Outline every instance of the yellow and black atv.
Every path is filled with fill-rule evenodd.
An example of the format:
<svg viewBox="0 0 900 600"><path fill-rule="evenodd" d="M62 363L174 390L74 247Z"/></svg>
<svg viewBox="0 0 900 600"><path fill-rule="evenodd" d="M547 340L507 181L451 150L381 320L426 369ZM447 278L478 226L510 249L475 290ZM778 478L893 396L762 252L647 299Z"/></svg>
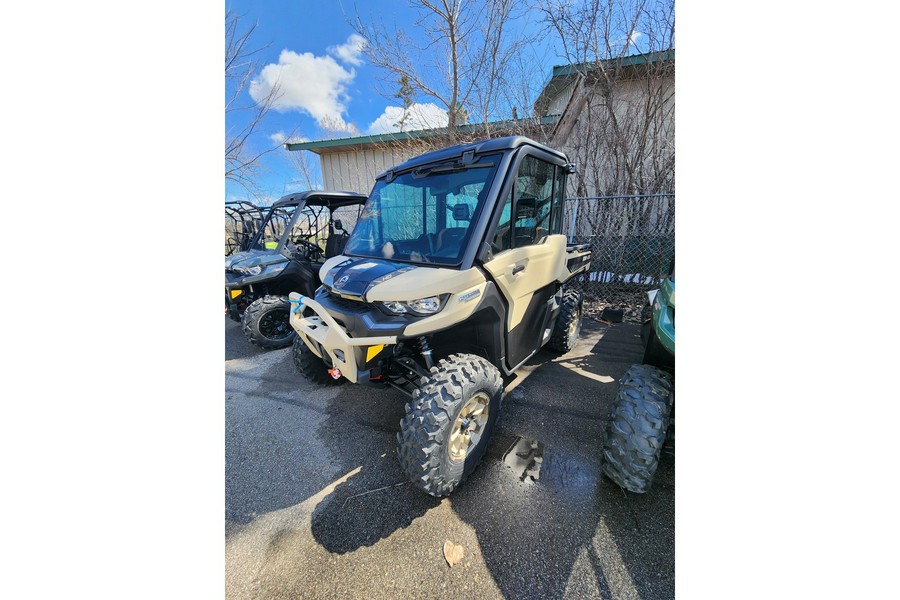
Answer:
<svg viewBox="0 0 900 600"><path fill-rule="evenodd" d="M566 176L575 170L564 154L524 137L509 137L447 148L416 157L379 175L361 215L341 254L326 260L319 273L323 284L312 297L291 292L291 324L298 334L292 351L296 367L308 378L321 384L346 382L395 387L411 396L398 435L400 462L414 484L433 496L447 496L477 465L484 453L500 408L504 380L546 344L561 353L572 349L580 332L582 295L565 284L590 268L590 252L586 246L568 246L563 230Z"/></svg>

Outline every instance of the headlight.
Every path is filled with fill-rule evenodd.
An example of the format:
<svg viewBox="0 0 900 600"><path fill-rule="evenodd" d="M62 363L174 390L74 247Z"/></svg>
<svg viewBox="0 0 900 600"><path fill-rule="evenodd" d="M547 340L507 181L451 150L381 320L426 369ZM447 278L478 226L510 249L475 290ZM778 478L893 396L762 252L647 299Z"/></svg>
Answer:
<svg viewBox="0 0 900 600"><path fill-rule="evenodd" d="M408 312L406 308L403 303L394 301L388 301L382 303L388 310L396 314L402 314Z"/></svg>
<svg viewBox="0 0 900 600"><path fill-rule="evenodd" d="M262 266L258 265L247 267L236 267L234 270L241 274L248 276L256 276L262 274L269 276L274 276L281 272L287 265L286 261Z"/></svg>
<svg viewBox="0 0 900 600"><path fill-rule="evenodd" d="M437 296L425 298L411 301L406 304L414 311L425 314L433 314L437 312L441 309L441 299Z"/></svg>
<svg viewBox="0 0 900 600"><path fill-rule="evenodd" d="M234 270L239 273L245 275L257 275L262 272L262 267L258 265L254 266L248 267L235 267Z"/></svg>
<svg viewBox="0 0 900 600"><path fill-rule="evenodd" d="M443 295L402 302L398 301L385 301L381 303L387 310L394 314L402 314L411 313L418 316L423 316L435 314L441 310L445 301L449 295L444 293Z"/></svg>

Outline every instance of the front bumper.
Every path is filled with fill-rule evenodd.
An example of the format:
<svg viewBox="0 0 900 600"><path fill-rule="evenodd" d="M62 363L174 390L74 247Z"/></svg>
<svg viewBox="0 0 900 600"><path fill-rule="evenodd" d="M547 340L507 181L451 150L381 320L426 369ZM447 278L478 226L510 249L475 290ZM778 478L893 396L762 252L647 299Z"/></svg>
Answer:
<svg viewBox="0 0 900 600"><path fill-rule="evenodd" d="M240 316L244 311L249 303L254 299L252 293L248 288L234 287L229 287L226 283L225 293L224 297L226 310L234 320L240 320Z"/></svg>
<svg viewBox="0 0 900 600"><path fill-rule="evenodd" d="M321 304L309 297L291 291L289 298L292 304L290 322L300 339L319 357L323 351L327 352L335 368L339 369L342 375L355 384L361 376L366 377L366 364L372 355L370 350L376 349L376 353L380 352L379 346L393 345L397 343L397 336L350 337L344 328L340 326ZM310 308L316 315L302 316L304 306Z"/></svg>

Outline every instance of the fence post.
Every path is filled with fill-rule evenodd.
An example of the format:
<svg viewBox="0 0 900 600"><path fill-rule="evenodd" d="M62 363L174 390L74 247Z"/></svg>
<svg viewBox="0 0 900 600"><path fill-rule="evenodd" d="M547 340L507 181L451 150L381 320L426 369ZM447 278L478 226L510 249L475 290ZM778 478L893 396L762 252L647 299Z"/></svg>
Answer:
<svg viewBox="0 0 900 600"><path fill-rule="evenodd" d="M578 212L578 208L580 203L580 199L576 198L575 201L575 207L572 214L568 243L573 243L574 239L576 222Z"/></svg>

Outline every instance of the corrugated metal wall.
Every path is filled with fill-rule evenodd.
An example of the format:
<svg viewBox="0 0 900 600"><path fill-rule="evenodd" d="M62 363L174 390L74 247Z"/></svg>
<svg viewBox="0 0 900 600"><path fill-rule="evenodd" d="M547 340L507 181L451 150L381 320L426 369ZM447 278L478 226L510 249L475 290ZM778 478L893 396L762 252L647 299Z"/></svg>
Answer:
<svg viewBox="0 0 900 600"><path fill-rule="evenodd" d="M351 191L369 194L374 184L376 175L412 157L416 152L411 150L391 149L373 149L371 150L358 150L347 152L338 152L322 153L321 158L323 184L326 190L341 191Z"/></svg>

